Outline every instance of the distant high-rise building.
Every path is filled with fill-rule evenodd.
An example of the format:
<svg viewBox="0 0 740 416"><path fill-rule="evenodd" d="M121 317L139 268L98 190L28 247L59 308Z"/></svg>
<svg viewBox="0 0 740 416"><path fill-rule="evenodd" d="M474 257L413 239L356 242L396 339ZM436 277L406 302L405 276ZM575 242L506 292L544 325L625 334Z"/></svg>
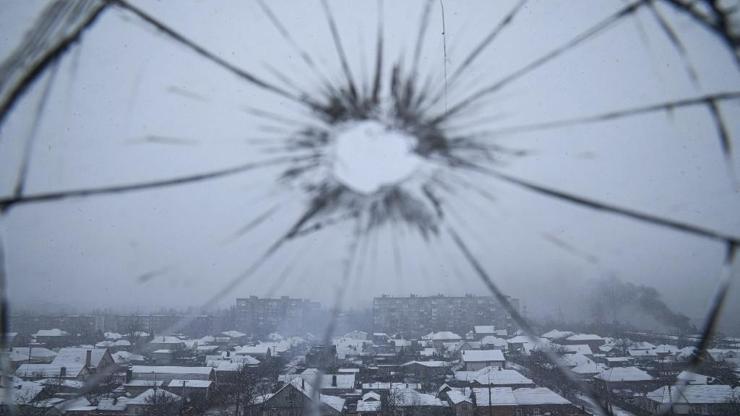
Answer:
<svg viewBox="0 0 740 416"><path fill-rule="evenodd" d="M384 295L373 299L373 322L374 332L397 333L407 337L415 337L438 331L452 331L462 335L473 329L474 325L494 325L498 329L508 329L512 326L511 317L499 304L493 296L476 296L468 295L460 297L451 297L440 295L427 297L412 295L408 297L395 297ZM518 311L519 303L517 299L508 298Z"/></svg>
<svg viewBox="0 0 740 416"><path fill-rule="evenodd" d="M237 298L235 316L237 329L249 334L264 335L273 332L278 332L282 334L300 334L304 333L313 326L320 311L320 303L308 300L292 298L285 296L278 298L260 298L253 295L248 298Z"/></svg>

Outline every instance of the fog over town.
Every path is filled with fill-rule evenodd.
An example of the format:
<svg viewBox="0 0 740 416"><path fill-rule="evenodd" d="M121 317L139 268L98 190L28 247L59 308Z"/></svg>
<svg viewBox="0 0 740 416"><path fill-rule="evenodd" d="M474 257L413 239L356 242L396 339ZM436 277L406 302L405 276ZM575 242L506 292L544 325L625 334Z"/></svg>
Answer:
<svg viewBox="0 0 740 416"><path fill-rule="evenodd" d="M2 387L0 414L141 415L565 415L740 414L740 290L737 283L740 224L740 5L732 1L707 0L297 1L8 0L0 6L0 254Z"/></svg>

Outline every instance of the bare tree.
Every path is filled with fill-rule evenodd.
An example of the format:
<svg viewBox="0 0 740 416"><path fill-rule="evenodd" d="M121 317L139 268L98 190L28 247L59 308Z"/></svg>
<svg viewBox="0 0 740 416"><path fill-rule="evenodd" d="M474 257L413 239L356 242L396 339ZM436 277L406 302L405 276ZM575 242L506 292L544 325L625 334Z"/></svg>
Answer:
<svg viewBox="0 0 740 416"><path fill-rule="evenodd" d="M173 395L163 390L155 390L153 395L147 398L146 401L147 406L143 413L146 416L178 416L182 411L183 404Z"/></svg>

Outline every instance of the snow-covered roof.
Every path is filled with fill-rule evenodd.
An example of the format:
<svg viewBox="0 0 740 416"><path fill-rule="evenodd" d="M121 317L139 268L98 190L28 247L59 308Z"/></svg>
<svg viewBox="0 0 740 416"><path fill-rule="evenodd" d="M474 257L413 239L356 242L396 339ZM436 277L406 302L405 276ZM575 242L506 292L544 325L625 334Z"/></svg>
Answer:
<svg viewBox="0 0 740 416"><path fill-rule="evenodd" d="M57 353L49 349L42 347L38 347L34 346L30 347L30 351L32 359L46 359L56 357ZM29 347L13 347L11 351L27 357L28 357L29 353Z"/></svg>
<svg viewBox="0 0 740 416"><path fill-rule="evenodd" d="M513 390L513 394L518 405L529 405L552 404L570 404L571 402L549 389L544 387L534 387L532 388L518 388Z"/></svg>
<svg viewBox="0 0 740 416"><path fill-rule="evenodd" d="M76 380L64 379L61 380L57 378L49 378L36 381L39 383L46 386L61 386L67 388L76 389L80 389L84 386L84 382L80 380Z"/></svg>
<svg viewBox="0 0 740 416"><path fill-rule="evenodd" d="M726 403L734 399L740 399L740 387L733 388L728 385L687 385L682 388L677 386L663 386L651 392L647 393L646 398L661 403L669 404L673 400L674 403L702 404L711 404Z"/></svg>
<svg viewBox="0 0 740 416"><path fill-rule="evenodd" d="M362 400L368 401L377 400L381 400L381 395L375 392L371 391L366 393L362 396Z"/></svg>
<svg viewBox="0 0 740 416"><path fill-rule="evenodd" d="M576 366L571 369L571 371L577 374L584 375L594 375L599 374L608 369L608 367L600 363L589 362L591 363L584 363Z"/></svg>
<svg viewBox="0 0 740 416"><path fill-rule="evenodd" d="M38 337L58 337L71 335L68 332L57 328L53 328L55 329L42 329L33 334L33 336Z"/></svg>
<svg viewBox="0 0 740 416"><path fill-rule="evenodd" d="M598 335L594 334L574 334L569 336L565 339L568 341L604 341L604 338Z"/></svg>
<svg viewBox="0 0 740 416"><path fill-rule="evenodd" d="M20 380L13 383L13 404L19 405L29 403L33 401L41 394L45 387L37 382L23 381ZM0 394L0 405L8 404L5 402L6 394Z"/></svg>
<svg viewBox="0 0 740 416"><path fill-rule="evenodd" d="M562 349L567 352L572 353L577 353L587 355L591 355L594 353L593 352L589 345L585 344L576 344L574 345L567 345L561 346Z"/></svg>
<svg viewBox="0 0 740 416"><path fill-rule="evenodd" d="M480 342L483 345L491 345L499 347L506 347L507 343L508 342L504 339L493 335L488 335L484 337L483 337Z"/></svg>
<svg viewBox="0 0 740 416"><path fill-rule="evenodd" d="M230 338L239 338L244 337L247 335L245 333L238 331L234 330L230 330L228 331L224 331L220 334L222 334Z"/></svg>
<svg viewBox="0 0 740 416"><path fill-rule="evenodd" d="M420 389L422 384L418 383L402 383L394 382L396 383L384 382L373 382L369 383L362 383L362 390L390 390L392 386L394 389L403 387L405 388Z"/></svg>
<svg viewBox="0 0 740 416"><path fill-rule="evenodd" d="M161 387L166 384L166 380L146 380L134 379L130 380L123 385L126 387L155 387L153 386Z"/></svg>
<svg viewBox="0 0 740 416"><path fill-rule="evenodd" d="M113 332L104 332L104 335L105 339L112 340L117 340L123 338L123 335L119 334L121 333Z"/></svg>
<svg viewBox="0 0 740 416"><path fill-rule="evenodd" d="M309 400L313 400L313 388L311 382L306 382L297 377L278 391L291 386L306 396ZM330 395L320 394L319 397L320 402L339 412L343 411L345 399Z"/></svg>
<svg viewBox="0 0 740 416"><path fill-rule="evenodd" d="M266 343L261 343L256 345L245 345L241 347L236 349L236 354L247 355L265 355L269 352L271 353L270 345Z"/></svg>
<svg viewBox="0 0 740 416"><path fill-rule="evenodd" d="M207 380L189 380L173 379L169 382L168 387L173 388L183 388L181 387L190 388L202 388L206 389L210 387L213 381Z"/></svg>
<svg viewBox="0 0 740 416"><path fill-rule="evenodd" d="M593 363L593 360L584 355L579 353L573 354L566 354L560 357L559 361L563 365L569 367L575 367L581 365Z"/></svg>
<svg viewBox="0 0 740 416"><path fill-rule="evenodd" d="M472 399L461 391L453 389L446 392L448 399L451 403L456 405L463 402L467 402L472 403Z"/></svg>
<svg viewBox="0 0 740 416"><path fill-rule="evenodd" d="M530 338L524 335L519 335L511 338L507 340L507 343L512 344L528 343L532 341L531 340Z"/></svg>
<svg viewBox="0 0 740 416"><path fill-rule="evenodd" d="M394 385L393 395L394 405L400 407L416 406L433 407L446 407L449 405L431 394L422 393L414 389L402 387L396 388Z"/></svg>
<svg viewBox="0 0 740 416"><path fill-rule="evenodd" d="M516 399L513 393L513 389L509 387L496 387L492 388L476 388L472 389L474 395L476 399L476 405L480 407L501 406L514 406L517 404Z"/></svg>
<svg viewBox="0 0 740 416"><path fill-rule="evenodd" d="M429 360L431 361L413 361L407 362L401 365L402 367L407 366L415 365L420 365L425 367L434 368L448 367L449 363L445 361L433 360Z"/></svg>
<svg viewBox="0 0 740 416"><path fill-rule="evenodd" d="M182 344L183 342L184 341L174 336L155 336L150 342L150 343L157 344Z"/></svg>
<svg viewBox="0 0 740 416"><path fill-rule="evenodd" d="M687 370L683 370L677 377L677 380L685 382L688 384L700 385L704 384L709 384L709 382L713 378L707 376L691 372Z"/></svg>
<svg viewBox="0 0 740 416"><path fill-rule="evenodd" d="M18 377L31 378L58 378L63 376L61 374L64 367L65 377L71 377L73 378L79 376L85 366L81 365L73 365L67 366L52 364L23 364L17 368L15 373Z"/></svg>
<svg viewBox="0 0 740 416"><path fill-rule="evenodd" d="M145 360L145 357L142 355L132 353L125 351L119 351L112 354L114 361L118 364L134 362L140 362Z"/></svg>
<svg viewBox="0 0 740 416"><path fill-rule="evenodd" d="M477 325L475 326L474 327L474 331L475 333L480 335L487 334L495 334L495 326L491 325Z"/></svg>
<svg viewBox="0 0 740 416"><path fill-rule="evenodd" d="M677 346L673 345L666 344L662 344L655 347L655 352L658 354L674 354L680 351L680 350Z"/></svg>
<svg viewBox="0 0 740 416"><path fill-rule="evenodd" d="M214 370L210 367L196 367L174 366L153 366L135 365L131 367L132 374L136 375L137 374L195 374L208 375Z"/></svg>
<svg viewBox="0 0 740 416"><path fill-rule="evenodd" d="M552 339L550 340L561 339L566 338L572 335L574 335L574 333L570 331L562 331L555 329L552 330L547 332L543 334L542 335L543 338Z"/></svg>
<svg viewBox="0 0 740 416"><path fill-rule="evenodd" d="M118 398L101 398L98 402L97 409L98 411L115 412L121 412L125 411L129 398L123 396Z"/></svg>
<svg viewBox="0 0 740 416"><path fill-rule="evenodd" d="M67 366L84 365L86 362L86 357L89 350L91 358L90 361L91 368L96 368L101 362L108 351L107 349L102 349L96 348L92 349L78 348L61 348L57 354L52 363L61 366Z"/></svg>
<svg viewBox="0 0 740 416"><path fill-rule="evenodd" d="M326 405L341 413L344 407L345 399L340 397L330 395L320 394L320 401Z"/></svg>
<svg viewBox="0 0 740 416"><path fill-rule="evenodd" d="M455 371L454 376L456 380L468 382L476 382L483 385L534 385L533 381L524 376L516 370L508 369L500 369L493 367L486 367L476 371Z"/></svg>
<svg viewBox="0 0 740 416"><path fill-rule="evenodd" d="M633 357L656 357L657 355L655 351L655 349L637 349L629 348L628 351L629 355Z"/></svg>
<svg viewBox="0 0 740 416"><path fill-rule="evenodd" d="M468 362L500 362L505 361L504 355L501 350L463 350L462 353L462 361L467 363Z"/></svg>
<svg viewBox="0 0 740 416"><path fill-rule="evenodd" d="M422 337L422 339L435 341L452 340L459 340L463 339L458 335L450 331L440 331L438 332L433 332L426 335Z"/></svg>
<svg viewBox="0 0 740 416"><path fill-rule="evenodd" d="M363 399L358 401L356 407L356 412L380 412L382 403L378 400L367 400Z"/></svg>
<svg viewBox="0 0 740 416"><path fill-rule="evenodd" d="M323 390L337 389L348 390L355 388L355 382L356 378L354 373L343 373L341 374L323 374L320 378L320 385ZM317 380L318 370L314 368L308 368L300 374L283 374L279 375L278 380L285 383L293 383L302 379L304 381L304 385L307 384L313 385Z"/></svg>
<svg viewBox="0 0 740 416"><path fill-rule="evenodd" d="M655 379L645 371L635 367L613 367L615 368L608 369L595 376L598 379L609 382L636 381L650 381Z"/></svg>
<svg viewBox="0 0 740 416"><path fill-rule="evenodd" d="M368 333L363 331L354 330L344 335L343 334L343 338L352 339L363 340L367 340L368 338Z"/></svg>
<svg viewBox="0 0 740 416"><path fill-rule="evenodd" d="M181 399L179 395L172 393L162 389L149 389L144 392L128 401L128 405L148 405L152 403L155 397L155 393L157 398L164 397L177 401Z"/></svg>

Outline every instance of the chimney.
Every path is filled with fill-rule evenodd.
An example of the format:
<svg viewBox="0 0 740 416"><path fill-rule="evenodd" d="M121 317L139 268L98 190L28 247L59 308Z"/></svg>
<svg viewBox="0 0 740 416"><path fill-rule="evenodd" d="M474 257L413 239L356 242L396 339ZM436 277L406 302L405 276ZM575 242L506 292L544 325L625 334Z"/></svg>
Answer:
<svg viewBox="0 0 740 416"><path fill-rule="evenodd" d="M334 387L337 387L337 375L335 374L333 375L332 376L332 384L330 384Z"/></svg>
<svg viewBox="0 0 740 416"><path fill-rule="evenodd" d="M305 379L303 378L301 378L301 389L304 390L305 390Z"/></svg>
<svg viewBox="0 0 740 416"><path fill-rule="evenodd" d="M60 368L59 377L61 378L65 378L66 376L66 367L62 367Z"/></svg>
<svg viewBox="0 0 740 416"><path fill-rule="evenodd" d="M127 369L126 372L126 383L130 382L130 381L132 378L132 371L131 369Z"/></svg>
<svg viewBox="0 0 740 416"><path fill-rule="evenodd" d="M91 366L91 355L92 351L91 350L87 350L86 353L85 362L85 366L89 369Z"/></svg>

